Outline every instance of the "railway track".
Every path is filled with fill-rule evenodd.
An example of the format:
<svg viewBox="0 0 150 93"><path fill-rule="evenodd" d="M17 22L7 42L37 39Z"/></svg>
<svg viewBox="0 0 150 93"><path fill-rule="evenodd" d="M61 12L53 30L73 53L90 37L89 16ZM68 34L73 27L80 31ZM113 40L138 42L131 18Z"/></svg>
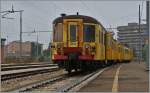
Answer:
<svg viewBox="0 0 150 93"><path fill-rule="evenodd" d="M1 91L4 92L9 92L13 91L17 89L19 89L23 87L25 87L38 82L47 80L51 78L57 77L64 74L65 73L67 73L62 69L58 69L60 70L45 72L47 73L41 73L33 75L29 75L24 77L18 78L14 78L9 80L3 81L1 83L2 87L1 85Z"/></svg>
<svg viewBox="0 0 150 93"><path fill-rule="evenodd" d="M52 67L48 66L50 67L43 67L31 68L21 69L17 70L19 69L15 70L3 71L1 73L1 80L2 82L7 80L19 78L27 76L39 74L44 73L46 73L59 70L58 66L50 66Z"/></svg>
<svg viewBox="0 0 150 93"><path fill-rule="evenodd" d="M34 65L38 65L51 64L50 62L43 62L39 63L22 63L18 64L20 63L16 64L1 64L1 67L5 67L16 66L20 66L25 65L23 66Z"/></svg>
<svg viewBox="0 0 150 93"><path fill-rule="evenodd" d="M31 65L27 64L25 65L15 65L7 66L9 65L3 66L2 65L1 71L15 70L22 69L34 68L47 67L57 66L57 64L29 64Z"/></svg>
<svg viewBox="0 0 150 93"><path fill-rule="evenodd" d="M48 70L43 71L43 73L41 69L41 72L36 70L32 72L29 71L29 73L23 72L23 74L17 74L19 75L13 73L12 76L5 77L7 79L1 82L3 82L13 79L14 80L14 84L12 80L11 83L12 84L5 82L7 83L5 87L6 89L3 89L3 92L11 92L9 91L18 92L22 92L39 91L43 91L60 92L74 92L78 91L83 87L87 85L87 84L93 80L102 73L107 70L113 67L114 66L110 66L110 67L103 68L93 72L83 72L85 73L79 72L75 72L71 74L68 75L65 71L65 73L62 73L62 72L56 75L50 74L44 75L44 73L48 73ZM55 72L55 68L51 69L49 67L49 72ZM11 84L17 87L9 88L7 90L7 86L8 88ZM20 81L25 83L27 84L23 84L18 81L17 78L20 78ZM45 79L38 80L39 75L37 74L40 74L40 78L45 78ZM25 77L29 77L26 79L21 79ZM35 74L36 78L32 78ZM48 77L52 75L53 75L52 77L48 78ZM56 74L58 70L56 68ZM5 78L3 77L2 77L3 80ZM36 81L37 82L32 82L32 81ZM33 69L37 69L39 68L35 68ZM30 83L28 82L29 80L30 82ZM64 72L63 69L62 71ZM45 68L47 68L46 66ZM16 81L17 83L15 83ZM3 87L3 83L2 84ZM18 85L16 84L18 83Z"/></svg>
<svg viewBox="0 0 150 93"><path fill-rule="evenodd" d="M109 68L109 67L105 68L104 68L95 72L92 72L80 75L76 74L78 75L74 74L76 75L65 75L65 74L58 77L52 78L47 80L41 81L37 83L32 84L28 86L18 89L17 89L13 92L22 92L37 91L50 91L61 92L65 92L77 90L76 87L80 86L81 87L80 85L84 85L83 83L88 81L88 82L92 80L92 78L97 76L101 74L103 72Z"/></svg>

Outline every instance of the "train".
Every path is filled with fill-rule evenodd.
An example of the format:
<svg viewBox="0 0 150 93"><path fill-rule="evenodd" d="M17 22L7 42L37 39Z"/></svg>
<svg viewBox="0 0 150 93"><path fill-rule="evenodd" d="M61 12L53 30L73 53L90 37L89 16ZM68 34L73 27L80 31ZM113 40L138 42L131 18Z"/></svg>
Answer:
<svg viewBox="0 0 150 93"><path fill-rule="evenodd" d="M83 70L90 70L95 69L109 65L116 64L116 63L129 62L132 60L133 56L133 50L130 48L122 44L113 38L113 33L109 31L107 31L104 27L99 21L92 17L83 15L79 15L78 13L74 15L71 15L61 14L61 16L53 20L53 40L51 43L51 57L53 62L57 64L61 68L63 68L70 73L74 70L74 71Z"/></svg>

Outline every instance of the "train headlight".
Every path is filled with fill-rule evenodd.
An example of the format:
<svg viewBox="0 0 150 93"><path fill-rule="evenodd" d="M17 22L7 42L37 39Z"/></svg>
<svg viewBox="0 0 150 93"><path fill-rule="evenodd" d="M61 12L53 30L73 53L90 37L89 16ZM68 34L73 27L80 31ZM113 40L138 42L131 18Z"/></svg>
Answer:
<svg viewBox="0 0 150 93"><path fill-rule="evenodd" d="M89 44L85 44L84 47L84 52L85 54L89 54L90 52L90 45Z"/></svg>
<svg viewBox="0 0 150 93"><path fill-rule="evenodd" d="M91 49L93 53L94 52L96 51L96 47L94 46L93 45Z"/></svg>
<svg viewBox="0 0 150 93"><path fill-rule="evenodd" d="M90 46L89 44L85 44L85 48L87 49L91 47Z"/></svg>
<svg viewBox="0 0 150 93"><path fill-rule="evenodd" d="M60 49L61 47L60 43L59 45L58 43L57 48Z"/></svg>
<svg viewBox="0 0 150 93"><path fill-rule="evenodd" d="M92 55L94 55L96 52L96 48L97 47L93 46L92 45L91 50Z"/></svg>
<svg viewBox="0 0 150 93"><path fill-rule="evenodd" d="M59 44L61 43L57 44L57 48L59 49L63 47L63 44Z"/></svg>
<svg viewBox="0 0 150 93"><path fill-rule="evenodd" d="M51 48L55 48L55 45L51 44Z"/></svg>
<svg viewBox="0 0 150 93"><path fill-rule="evenodd" d="M59 54L63 54L63 44L59 43L58 45L57 43L57 53Z"/></svg>

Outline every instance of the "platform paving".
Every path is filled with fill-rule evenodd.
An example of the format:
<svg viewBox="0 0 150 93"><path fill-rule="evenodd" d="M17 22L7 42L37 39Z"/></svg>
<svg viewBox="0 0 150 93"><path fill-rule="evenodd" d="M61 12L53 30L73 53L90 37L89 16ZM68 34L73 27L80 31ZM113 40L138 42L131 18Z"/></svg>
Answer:
<svg viewBox="0 0 150 93"><path fill-rule="evenodd" d="M149 71L146 71L146 68L144 63L143 62L139 64L139 62L131 62L133 63L126 64L125 63L121 69L119 76L119 87L118 91L121 92L148 92L149 90Z"/></svg>
<svg viewBox="0 0 150 93"><path fill-rule="evenodd" d="M149 90L149 71L146 71L145 66L145 64L143 62L139 64L139 62L132 62L128 63L120 64L122 65L119 72L118 79L118 83L117 92L148 92ZM118 65L113 67L107 71L104 72L94 80L84 87L79 90L79 92L112 92L113 82L114 84L114 78L116 74L115 74L117 70L118 66Z"/></svg>

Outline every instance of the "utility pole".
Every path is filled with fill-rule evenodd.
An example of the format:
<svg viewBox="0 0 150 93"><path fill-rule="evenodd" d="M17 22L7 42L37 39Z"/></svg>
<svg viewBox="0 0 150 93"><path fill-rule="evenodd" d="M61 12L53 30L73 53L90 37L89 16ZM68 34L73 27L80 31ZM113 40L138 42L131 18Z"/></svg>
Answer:
<svg viewBox="0 0 150 93"><path fill-rule="evenodd" d="M141 41L140 35L141 37L140 32L140 21L141 23L140 19L141 20L140 16L141 18L140 13L140 4L139 7L139 64L140 62L140 48L141 50L140 45L140 39Z"/></svg>
<svg viewBox="0 0 150 93"><path fill-rule="evenodd" d="M150 12L149 8L150 8L149 6L150 2L148 1L146 1L146 21L148 34L149 37L149 10ZM149 41L149 40L148 39L148 41Z"/></svg>
<svg viewBox="0 0 150 93"><path fill-rule="evenodd" d="M52 32L54 31L48 31L40 30L36 30L34 29L33 31L29 32L21 32L24 33L31 33L29 34L33 33L37 33L37 39L36 43L37 41L36 48L36 54L38 59L39 52L38 48L39 49L38 43L39 41L38 42L39 35L38 37L39 33Z"/></svg>
<svg viewBox="0 0 150 93"><path fill-rule="evenodd" d="M142 42L141 29L141 17L140 4L139 7L139 65L142 60Z"/></svg>
<svg viewBox="0 0 150 93"><path fill-rule="evenodd" d="M148 38L148 48L149 46L149 35L150 37L149 32L150 31L149 24L149 10L150 12L149 8L150 8L149 6L150 2L148 1L146 1L146 22L147 26ZM150 52L150 51L149 47L148 49L147 53L148 51L148 57ZM148 59L147 57L148 61L147 64L149 61L149 57Z"/></svg>
<svg viewBox="0 0 150 93"><path fill-rule="evenodd" d="M38 58L39 55L38 54L39 49L38 45L39 47L38 42L38 31L37 34L37 60Z"/></svg>
<svg viewBox="0 0 150 93"><path fill-rule="evenodd" d="M5 37L7 37L6 41L7 39L7 43L6 47L7 45L6 50L6 56L8 56L8 45L9 47L8 40L8 36Z"/></svg>
<svg viewBox="0 0 150 93"><path fill-rule="evenodd" d="M20 11L20 59L22 58L22 12L24 11ZM20 61L21 61L22 60L20 60Z"/></svg>
<svg viewBox="0 0 150 93"><path fill-rule="evenodd" d="M20 40L19 45L20 43L19 47L20 45L19 49L20 47L20 57L19 55L20 59L21 62L22 54L22 13L24 10L15 11L13 7L13 4L12 6L12 10L4 11L0 12L0 13L4 13L6 14L2 15L2 18L13 19L15 18L11 18L5 17L5 16L11 13L19 12L20 14Z"/></svg>

